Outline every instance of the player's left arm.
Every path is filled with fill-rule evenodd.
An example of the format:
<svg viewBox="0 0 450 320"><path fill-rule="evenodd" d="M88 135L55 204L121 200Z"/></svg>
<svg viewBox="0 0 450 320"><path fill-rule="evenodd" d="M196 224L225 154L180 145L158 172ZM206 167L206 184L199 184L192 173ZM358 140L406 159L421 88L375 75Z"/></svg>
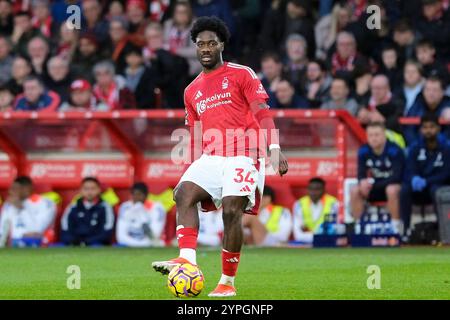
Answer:
<svg viewBox="0 0 450 320"><path fill-rule="evenodd" d="M278 173L282 176L287 173L288 169L288 163L286 158L282 152L280 147L279 140L278 132L275 125L273 118L265 101L256 101L251 104L251 109L261 128L264 132L269 150L270 159L273 167Z"/></svg>
<svg viewBox="0 0 450 320"><path fill-rule="evenodd" d="M267 145L269 149L271 162L274 169L277 172L282 176L288 172L288 163L286 158L281 151L278 134L278 130L277 130L268 106L266 102L269 98L261 82L251 68L243 68L246 70L241 72L241 84L243 92L251 111L254 115L265 135Z"/></svg>

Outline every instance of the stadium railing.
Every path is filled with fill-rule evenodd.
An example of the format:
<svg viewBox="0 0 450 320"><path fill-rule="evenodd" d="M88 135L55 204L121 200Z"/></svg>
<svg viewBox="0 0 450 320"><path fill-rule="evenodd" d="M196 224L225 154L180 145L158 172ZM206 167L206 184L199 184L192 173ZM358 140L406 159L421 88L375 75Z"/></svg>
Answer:
<svg viewBox="0 0 450 320"><path fill-rule="evenodd" d="M171 161L171 151L178 142L170 138L175 129L184 128L184 120L185 114L183 110L153 110L149 111L129 110L108 112L65 112L49 113L27 112L8 112L0 113L0 195L4 194L16 175L29 175L36 185L43 185L54 190L76 190L83 176L97 176L103 184L123 191L119 196L124 196L125 192L134 181L145 181L155 193L176 184L184 168L184 164L176 164ZM335 194L342 202L344 179L356 176L356 164L357 150L366 137L364 131L354 118L346 111L304 110L290 110L271 110L277 126L280 130L280 142L289 162L289 172L285 177L271 176L266 177L266 183L281 191L278 198L280 203L290 207L297 197L303 193L308 180L315 176L323 177L327 182L327 191ZM291 189L284 193L287 185Z"/></svg>

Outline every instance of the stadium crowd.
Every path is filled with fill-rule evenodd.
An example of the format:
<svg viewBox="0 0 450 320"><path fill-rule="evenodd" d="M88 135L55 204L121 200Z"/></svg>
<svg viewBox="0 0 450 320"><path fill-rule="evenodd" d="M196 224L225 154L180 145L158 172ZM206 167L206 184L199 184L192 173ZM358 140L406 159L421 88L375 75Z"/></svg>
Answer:
<svg viewBox="0 0 450 320"><path fill-rule="evenodd" d="M433 197L437 187L450 183L450 177L446 175L450 161L449 143L450 129L448 125L441 127L436 119L450 120L450 0L315 0L228 0L128 0L122 1L82 0L54 0L12 1L0 0L0 111L35 111L39 112L136 109L164 109L183 108L183 93L185 86L202 70L196 56L196 46L190 39L190 29L197 16L214 15L225 21L233 37L225 52L225 60L248 65L256 70L268 94L270 108L319 109L329 110L346 109L368 132L368 143L359 152L359 186L352 191L352 213L356 219L363 213L363 200L386 200L394 222L400 219L408 226L412 194L426 193ZM69 244L82 242L96 244L111 238L114 222L109 207L96 200L99 195L99 182L90 178L84 181L81 193L88 192L66 211L62 220L61 241ZM156 208L156 220L148 223L137 212L148 209L145 198L148 191L144 185L135 185L132 190L134 200L121 206L117 224L117 240L124 243L145 239L135 245L150 245L158 242L165 211ZM319 227L311 222L321 216L326 206L319 201L324 192L308 209L310 227L293 228L296 239L311 239L311 234L305 232ZM252 221L245 221L253 236L247 240L253 243L274 242L273 237L266 237L267 233ZM373 4L380 8L380 28L368 28L366 7ZM70 14L66 9L71 5L81 6L81 27L72 29L66 22ZM36 227L24 234L43 233L53 214L42 217ZM127 231L121 222L155 226L155 230L149 228ZM422 117L420 125L402 125L399 120L403 117ZM93 238L81 238L101 224L102 232ZM30 198L27 205L53 206L45 201ZM72 221L84 220L79 213L87 214L86 223L70 228ZM29 187L31 182L24 179L15 183ZM124 212L135 212L136 216L127 217ZM294 219L292 225L303 224ZM405 146L410 152L405 156Z"/></svg>

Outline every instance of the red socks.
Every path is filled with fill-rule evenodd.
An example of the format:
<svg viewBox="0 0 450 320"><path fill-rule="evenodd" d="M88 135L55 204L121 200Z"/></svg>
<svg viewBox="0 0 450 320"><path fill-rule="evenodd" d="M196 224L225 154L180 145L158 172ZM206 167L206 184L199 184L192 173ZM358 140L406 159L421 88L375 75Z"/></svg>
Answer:
<svg viewBox="0 0 450 320"><path fill-rule="evenodd" d="M223 249L222 252L222 273L227 276L234 277L236 274L239 262L240 262L240 252L235 253L227 251L228 250Z"/></svg>
<svg viewBox="0 0 450 320"><path fill-rule="evenodd" d="M198 232L196 229L187 227L183 227L176 230L176 235L178 240L178 244L180 249L187 249L185 248L193 249L195 250L197 246L197 242Z"/></svg>

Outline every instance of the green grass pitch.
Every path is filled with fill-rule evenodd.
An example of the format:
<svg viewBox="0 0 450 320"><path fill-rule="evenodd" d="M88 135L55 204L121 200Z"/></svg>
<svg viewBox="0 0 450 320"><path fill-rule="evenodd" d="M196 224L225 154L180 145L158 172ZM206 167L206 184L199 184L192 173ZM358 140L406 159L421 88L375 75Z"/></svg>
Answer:
<svg viewBox="0 0 450 320"><path fill-rule="evenodd" d="M238 293L237 299L450 299L450 247L422 247L416 248L381 249L342 249L244 248L236 282ZM0 249L0 299L174 299L166 288L166 277L154 272L150 267L150 262L177 256L177 250L173 248L149 249L102 248L53 248L49 249ZM198 249L198 262L205 276L205 289L197 299L208 299L207 293L214 288L221 272L220 249ZM66 281L69 276L66 272L69 265L79 265L81 272L81 290L67 290ZM366 272L369 265L379 265L381 272L381 288L369 290L367 286L367 280L370 275Z"/></svg>

